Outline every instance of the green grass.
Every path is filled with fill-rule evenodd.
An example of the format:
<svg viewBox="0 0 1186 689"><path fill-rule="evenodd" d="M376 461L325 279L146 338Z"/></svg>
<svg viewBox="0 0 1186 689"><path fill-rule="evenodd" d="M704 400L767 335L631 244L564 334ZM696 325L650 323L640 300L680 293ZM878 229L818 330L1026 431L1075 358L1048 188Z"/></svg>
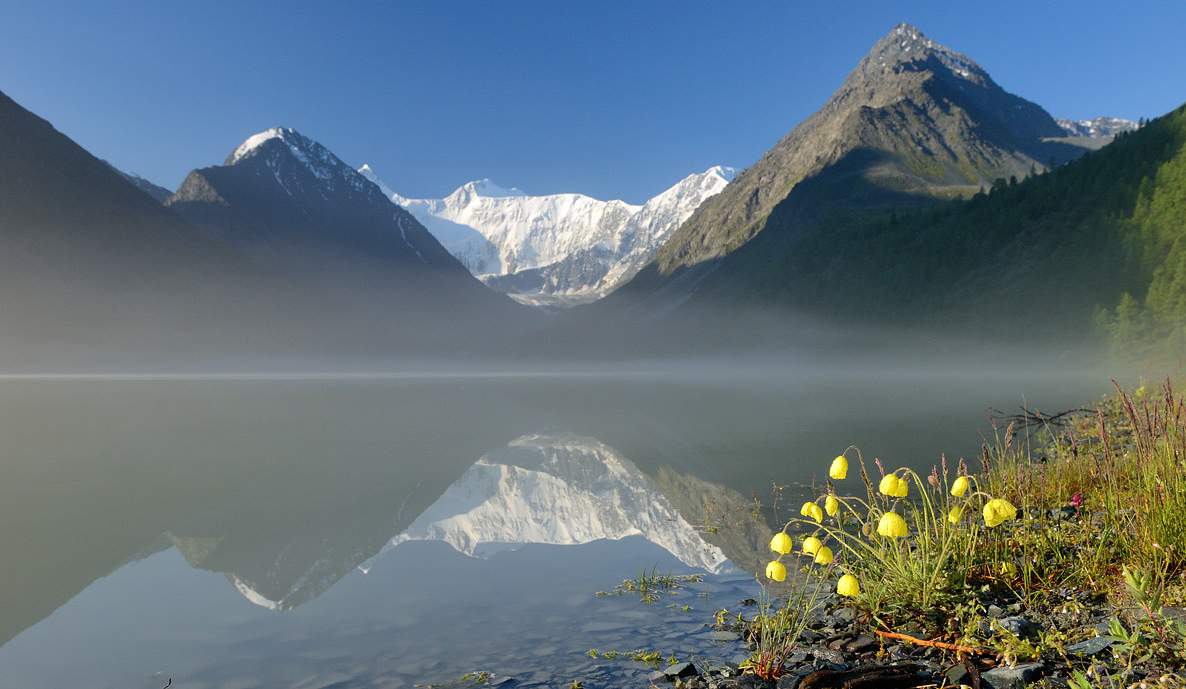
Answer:
<svg viewBox="0 0 1186 689"><path fill-rule="evenodd" d="M669 573L660 573L657 567L650 570L644 570L634 578L624 580L611 591L596 591L596 597L619 596L629 593L638 595L643 603L649 604L657 602L662 596L682 588L686 585L703 581L703 574L695 574L677 575Z"/></svg>
<svg viewBox="0 0 1186 689"><path fill-rule="evenodd" d="M961 461L955 468L942 464L924 476L906 468L870 472L858 450L850 449L856 475L829 482L813 503L821 505L832 495L840 509L817 521L805 505L806 517L792 519L784 530L815 536L837 551L831 568L857 577L861 591L850 601L875 628L919 634L996 653L1000 662L1066 657L1065 645L1089 636L1090 608L1077 601L1106 599L1117 615L1112 634L1123 639L1115 656L1122 665L1160 663L1159 667L1186 667L1186 625L1162 614L1163 608L1186 600L1186 402L1168 382L1158 389L1143 386L1130 393L1122 390L1063 425L1046 424L1021 438L1012 423L983 447L981 472L973 472ZM765 676L778 676L779 649L794 647L818 596L809 593L810 569L781 607L765 604L751 626L755 650L751 668ZM1034 638L1022 640L988 621L984 607L991 602L1041 614L1058 609L1062 619L1081 619L1082 627L1046 628ZM990 519L992 507L1003 500L1016 510L1014 518ZM959 476L967 477L968 489L956 496L951 489ZM898 478L909 485L906 496L892 489ZM878 530L883 522L898 525L898 530ZM1067 590L1086 597L1067 597Z"/></svg>

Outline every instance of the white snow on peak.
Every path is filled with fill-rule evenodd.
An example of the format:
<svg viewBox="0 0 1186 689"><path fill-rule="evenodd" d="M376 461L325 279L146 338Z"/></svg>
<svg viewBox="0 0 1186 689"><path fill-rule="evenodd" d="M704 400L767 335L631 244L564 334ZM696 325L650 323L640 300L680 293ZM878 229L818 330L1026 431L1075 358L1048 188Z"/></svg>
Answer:
<svg viewBox="0 0 1186 689"><path fill-rule="evenodd" d="M1134 131L1140 127L1138 123L1128 119L1105 116L1101 116L1096 118L1079 120L1061 119L1056 120L1057 124L1070 136L1076 137L1103 138L1111 137L1123 132Z"/></svg>
<svg viewBox="0 0 1186 689"><path fill-rule="evenodd" d="M504 188L496 184L487 178L467 182L466 184L453 193L465 192L484 197L495 198L518 197L527 195L517 188Z"/></svg>
<svg viewBox="0 0 1186 689"><path fill-rule="evenodd" d="M681 515L645 474L613 449L594 439L565 434L561 435L526 435L511 442L507 448L484 455L445 491L443 495L385 547L384 551L409 541L444 541L463 554L480 558L528 543L568 545L641 536L661 547L688 566L719 573L729 563L720 548L707 542ZM369 571L372 562L363 563Z"/></svg>
<svg viewBox="0 0 1186 689"><path fill-rule="evenodd" d="M232 574L228 576L237 591L246 599L253 604L266 609L276 611L286 609L290 606L285 605L283 601L274 601L261 594L237 576Z"/></svg>
<svg viewBox="0 0 1186 689"><path fill-rule="evenodd" d="M317 192L328 199L327 192L340 191L366 193L368 188L367 179L361 172L346 164L327 148L321 144L304 136L292 128L275 127L250 136L238 146L227 160L225 165L235 165L255 156L267 142L278 140L283 143L294 158L318 180ZM292 196L291 181L282 173L280 156L271 155L265 161L279 185Z"/></svg>
<svg viewBox="0 0 1186 689"><path fill-rule="evenodd" d="M283 139L286 134L292 134L296 132L289 128L274 127L255 134L249 137L235 149L229 160L229 164L235 164L266 142L273 139Z"/></svg>
<svg viewBox="0 0 1186 689"><path fill-rule="evenodd" d="M491 278L538 272L537 284L520 293L518 288L507 288L514 296L530 303L532 295L548 296L559 295L574 302L591 300L611 290L648 262L662 243L703 201L722 190L736 173L731 167L717 166L686 178L639 206L618 200L605 201L576 193L531 196L515 188L504 188L486 179L469 182L442 199L413 199L392 191L367 165L359 172L378 185L391 200L412 212L446 248L475 274L497 287L502 283Z"/></svg>
<svg viewBox="0 0 1186 689"><path fill-rule="evenodd" d="M368 164L364 163L358 170L359 174L380 188L383 194L394 201L398 195L392 190L379 178Z"/></svg>

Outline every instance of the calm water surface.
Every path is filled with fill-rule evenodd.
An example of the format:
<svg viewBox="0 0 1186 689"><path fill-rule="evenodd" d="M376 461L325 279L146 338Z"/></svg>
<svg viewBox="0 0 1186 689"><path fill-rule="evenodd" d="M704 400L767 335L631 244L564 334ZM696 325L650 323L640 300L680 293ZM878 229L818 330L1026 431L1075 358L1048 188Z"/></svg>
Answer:
<svg viewBox="0 0 1186 689"><path fill-rule="evenodd" d="M795 496L850 442L894 465L929 466L940 454L975 456L989 406L1060 408L1082 404L1103 391L1105 380L1079 373L877 373L834 370L772 376L519 378L240 380L3 380L0 391L0 687L161 687L170 676L174 687L408 687L480 669L515 678L517 686L645 686L646 666L589 658L588 649L655 649L667 654L735 659L743 649L705 637L713 611L757 593L752 573L763 561L769 515L754 515L751 504L777 481ZM625 578L654 567L674 573L702 573L705 580L648 606L629 596L596 597Z"/></svg>

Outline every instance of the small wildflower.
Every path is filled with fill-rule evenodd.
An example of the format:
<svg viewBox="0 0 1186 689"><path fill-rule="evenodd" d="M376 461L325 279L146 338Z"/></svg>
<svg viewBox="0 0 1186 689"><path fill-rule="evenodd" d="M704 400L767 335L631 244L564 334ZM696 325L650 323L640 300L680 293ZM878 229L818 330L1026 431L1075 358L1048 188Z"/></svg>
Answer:
<svg viewBox="0 0 1186 689"><path fill-rule="evenodd" d="M840 504L838 498L834 495L829 494L825 500L825 505L824 509L828 516L835 516L839 513Z"/></svg>
<svg viewBox="0 0 1186 689"><path fill-rule="evenodd" d="M879 535L889 538L900 538L908 535L908 527L904 519L896 513L891 511L883 514L878 524L877 531Z"/></svg>
<svg viewBox="0 0 1186 689"><path fill-rule="evenodd" d="M812 501L804 503L801 509L800 515L810 518L818 523L822 522L823 516L823 511L818 504Z"/></svg>
<svg viewBox="0 0 1186 689"><path fill-rule="evenodd" d="M950 509L947 518L949 523L954 525L958 523L962 517L963 511L963 507L959 506L955 506Z"/></svg>
<svg viewBox="0 0 1186 689"><path fill-rule="evenodd" d="M777 560L769 562L766 567L766 576L771 580L777 582L782 582L785 580L787 572L785 565L781 562Z"/></svg>
<svg viewBox="0 0 1186 689"><path fill-rule="evenodd" d="M843 480L846 478L848 470L848 461L845 455L838 455L833 461L830 467L829 474L830 478L837 480Z"/></svg>
<svg viewBox="0 0 1186 689"><path fill-rule="evenodd" d="M803 552L807 554L815 554L823 544L820 539L814 536L810 536L805 538L802 545Z"/></svg>
<svg viewBox="0 0 1186 689"><path fill-rule="evenodd" d="M1081 492L1076 492L1071 496L1070 504L1077 510L1081 509L1084 503L1084 498Z"/></svg>
<svg viewBox="0 0 1186 689"><path fill-rule="evenodd" d="M818 550L815 553L814 563L825 566L833 562L834 556L832 549L827 546L820 546Z"/></svg>
<svg viewBox="0 0 1186 689"><path fill-rule="evenodd" d="M1016 518L1017 511L1015 507L1006 500L999 498L995 498L988 501L983 508L983 515L986 526L990 527L994 527L1002 523Z"/></svg>
<svg viewBox="0 0 1186 689"><path fill-rule="evenodd" d="M951 495L955 497L962 497L968 491L970 483L966 476L961 475L955 479L951 487Z"/></svg>
<svg viewBox="0 0 1186 689"><path fill-rule="evenodd" d="M779 532L774 535L770 542L770 550L781 555L788 555L793 549L793 545L791 537L784 532Z"/></svg>
<svg viewBox="0 0 1186 689"><path fill-rule="evenodd" d="M837 593L842 596L849 597L857 597L860 593L860 588L859 583L856 577L850 574L846 574L839 579L837 585Z"/></svg>
<svg viewBox="0 0 1186 689"><path fill-rule="evenodd" d="M895 474L885 474L879 483L878 491L884 495L892 496L896 490L898 478Z"/></svg>
<svg viewBox="0 0 1186 689"><path fill-rule="evenodd" d="M1018 569L1015 564L1011 562L1002 562L1000 566L1000 573L1005 577L1012 578L1017 576Z"/></svg>

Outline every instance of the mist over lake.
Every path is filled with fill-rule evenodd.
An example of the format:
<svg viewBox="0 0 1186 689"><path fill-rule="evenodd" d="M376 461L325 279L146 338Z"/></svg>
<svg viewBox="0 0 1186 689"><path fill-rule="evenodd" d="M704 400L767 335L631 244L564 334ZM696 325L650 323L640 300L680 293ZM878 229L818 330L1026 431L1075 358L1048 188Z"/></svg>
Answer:
<svg viewBox="0 0 1186 689"><path fill-rule="evenodd" d="M152 686L163 676L185 676L192 687L243 681L284 683L344 681L407 687L426 675L451 678L475 663L514 676L546 671L558 660L584 668L587 649L657 645L675 654L695 646L700 626L672 609L592 596L647 567L705 574L706 598L688 597L696 611L755 595L769 508L750 515L753 495L769 499L773 482L786 486L788 503L821 478L816 466L850 442L889 462L929 466L940 454L976 458L976 430L989 433L988 406L1060 408L1102 392L1078 372L996 371L986 379L970 372L786 370L774 377L730 376L723 370L695 375L420 377L409 379L225 379L5 380L0 385L5 480L1 495L4 552L21 553L4 565L1 675L10 686L89 682L96 686ZM718 653L728 659L740 650L724 643ZM968 385L986 394L964 403ZM466 646L464 659L446 649Z"/></svg>

